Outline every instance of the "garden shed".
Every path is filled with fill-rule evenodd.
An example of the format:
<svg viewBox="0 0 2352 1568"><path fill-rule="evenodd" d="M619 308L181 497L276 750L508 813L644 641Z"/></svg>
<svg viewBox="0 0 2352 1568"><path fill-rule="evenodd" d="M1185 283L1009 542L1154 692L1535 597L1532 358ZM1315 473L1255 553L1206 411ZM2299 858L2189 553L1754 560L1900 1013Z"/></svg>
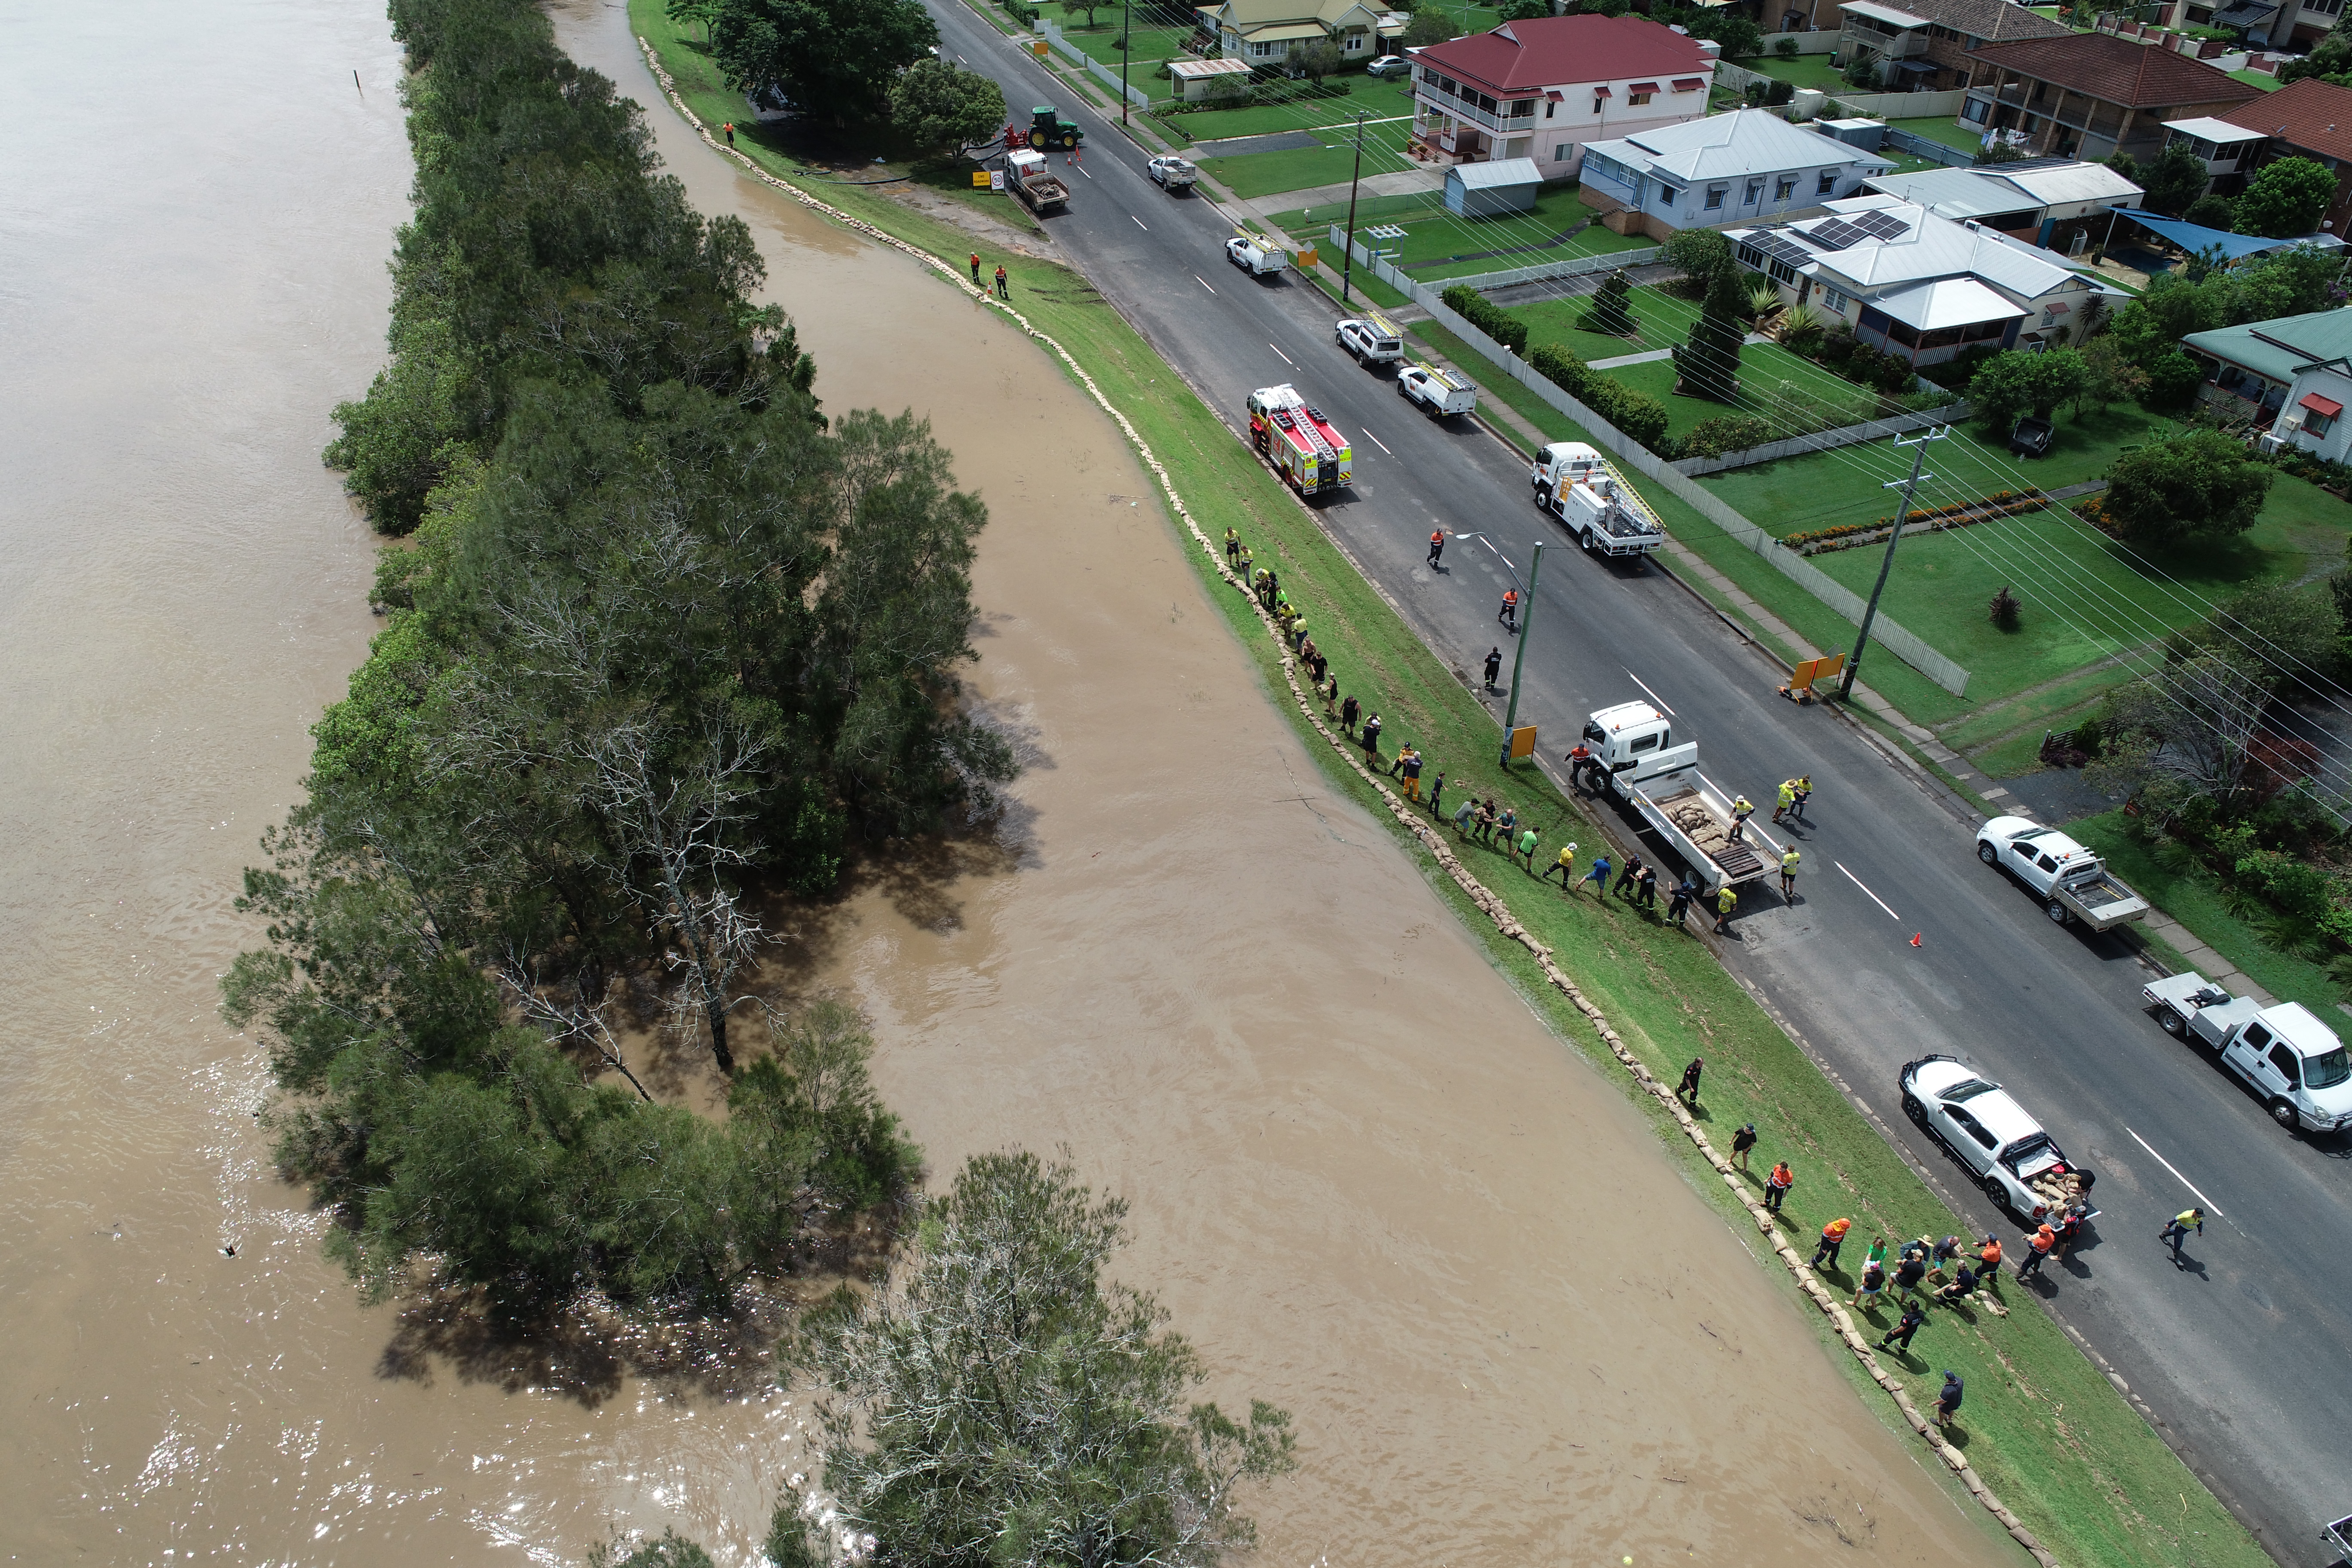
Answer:
<svg viewBox="0 0 2352 1568"><path fill-rule="evenodd" d="M1177 85L1178 96L1186 101L1200 101L1211 96L1213 86L1220 79L1231 79L1238 88L1245 88L1249 83L1250 67L1242 59L1215 58L1173 60L1169 65L1170 74Z"/></svg>
<svg viewBox="0 0 2352 1568"><path fill-rule="evenodd" d="M1466 217L1481 217L1534 209L1543 181L1537 163L1529 157L1461 163L1446 172L1443 202L1449 212Z"/></svg>

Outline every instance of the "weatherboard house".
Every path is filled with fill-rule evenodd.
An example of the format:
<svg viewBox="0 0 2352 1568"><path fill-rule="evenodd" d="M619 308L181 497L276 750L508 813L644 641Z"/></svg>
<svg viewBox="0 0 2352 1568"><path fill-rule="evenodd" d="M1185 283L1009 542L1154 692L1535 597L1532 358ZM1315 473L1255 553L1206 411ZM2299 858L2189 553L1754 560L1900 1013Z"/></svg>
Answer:
<svg viewBox="0 0 2352 1568"><path fill-rule="evenodd" d="M1511 22L1491 31L1412 50L1415 146L1442 158L1466 161L1531 159L1546 182L1575 178L1589 142L1672 126L1704 116L1717 62L1714 46L1642 17L1582 14Z"/></svg>
<svg viewBox="0 0 2352 1568"><path fill-rule="evenodd" d="M2057 255L1971 221L1955 222L1887 195L1872 195L1830 201L1827 215L1773 226L1727 230L1739 263L1773 279L1787 301L1849 327L1863 342L1918 365L1939 363L1975 345L2037 351L2079 339L2115 290Z"/></svg>
<svg viewBox="0 0 2352 1568"><path fill-rule="evenodd" d="M1580 197L1601 214L1604 226L1620 234L1641 232L1663 240L1676 230L1794 216L1822 210L1825 201L1855 194L1865 178L1891 172L1894 163L1873 153L1801 127L1763 109L1748 109L1588 144L1580 176Z"/></svg>
<svg viewBox="0 0 2352 1568"><path fill-rule="evenodd" d="M1327 39L1337 45L1342 62L1366 62L1380 53L1381 32L1395 29L1386 12L1358 0L1223 0L1222 4L1194 7L1197 25L1216 41L1222 57L1253 65L1280 65L1294 48Z"/></svg>

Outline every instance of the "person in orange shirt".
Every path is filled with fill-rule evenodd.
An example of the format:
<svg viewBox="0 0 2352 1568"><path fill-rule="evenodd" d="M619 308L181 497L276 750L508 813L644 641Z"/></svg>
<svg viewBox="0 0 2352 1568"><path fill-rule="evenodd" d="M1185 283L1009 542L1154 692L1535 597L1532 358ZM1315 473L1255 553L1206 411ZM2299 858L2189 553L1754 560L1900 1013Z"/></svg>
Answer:
<svg viewBox="0 0 2352 1568"><path fill-rule="evenodd" d="M1835 1270L1838 1265L1839 1253L1843 1240L1852 1227L1852 1219L1839 1216L1824 1226L1811 1263L1817 1269Z"/></svg>
<svg viewBox="0 0 2352 1568"><path fill-rule="evenodd" d="M2056 1230L2045 1222L2027 1241L2029 1251L2017 1268L2017 1278L2021 1280L2039 1273L2048 1259L2056 1241Z"/></svg>
<svg viewBox="0 0 2352 1568"><path fill-rule="evenodd" d="M1775 1213L1779 1213L1789 1191L1794 1186L1793 1173L1785 1162L1778 1162L1768 1175L1765 1197L1765 1207Z"/></svg>
<svg viewBox="0 0 2352 1568"><path fill-rule="evenodd" d="M1995 1235L1988 1233L1979 1252L1979 1267L1978 1272L1980 1279L1990 1286L1998 1279L2003 1254L2001 1246Z"/></svg>

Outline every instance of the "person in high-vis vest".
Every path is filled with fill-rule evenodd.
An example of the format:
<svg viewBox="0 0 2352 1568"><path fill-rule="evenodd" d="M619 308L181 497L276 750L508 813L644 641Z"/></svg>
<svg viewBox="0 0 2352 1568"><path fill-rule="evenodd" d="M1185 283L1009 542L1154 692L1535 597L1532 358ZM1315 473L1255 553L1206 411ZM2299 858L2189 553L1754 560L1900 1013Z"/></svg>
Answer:
<svg viewBox="0 0 2352 1568"><path fill-rule="evenodd" d="M1796 781L1792 779L1782 782L1778 790L1776 807L1771 819L1776 824L1781 822L1785 815L1793 808L1796 797Z"/></svg>
<svg viewBox="0 0 2352 1568"><path fill-rule="evenodd" d="M1714 930L1716 934L1724 934L1727 932L1729 920L1737 906L1738 897L1733 886L1727 882L1717 893L1717 920Z"/></svg>
<svg viewBox="0 0 2352 1568"><path fill-rule="evenodd" d="M1429 564L1433 567L1439 564L1444 543L1444 536L1442 530L1433 531L1430 538L1427 560Z"/></svg>
<svg viewBox="0 0 2352 1568"><path fill-rule="evenodd" d="M1575 883L1573 878L1579 846L1571 840L1559 849L1555 864L1548 868L1539 879L1548 881L1555 873L1559 874L1564 893L1572 892Z"/></svg>
<svg viewBox="0 0 2352 1568"><path fill-rule="evenodd" d="M1793 904L1793 889L1795 875L1801 858L1799 850L1792 846L1784 849L1780 858L1780 889L1787 903Z"/></svg>
<svg viewBox="0 0 2352 1568"><path fill-rule="evenodd" d="M1516 632L1516 617L1518 602L1518 596L1516 588L1507 589L1496 618L1511 631Z"/></svg>
<svg viewBox="0 0 2352 1568"><path fill-rule="evenodd" d="M2181 1252L2182 1242L2192 1228L2201 1237L2203 1215L2201 1206L2194 1206L2176 1215L2159 1236L2159 1239L2168 1242L2175 1266L2187 1267Z"/></svg>
<svg viewBox="0 0 2352 1568"><path fill-rule="evenodd" d="M1817 1269L1836 1269L1843 1243L1853 1224L1851 1218L1840 1217L1828 1222L1822 1229L1810 1265Z"/></svg>
<svg viewBox="0 0 2352 1568"><path fill-rule="evenodd" d="M1764 1200L1766 1208L1776 1213L1780 1212L1789 1192L1794 1185L1793 1173L1784 1160L1775 1163L1768 1176Z"/></svg>
<svg viewBox="0 0 2352 1568"><path fill-rule="evenodd" d="M1734 842L1742 842L1745 828L1756 807L1743 795L1735 796L1732 805L1732 824L1727 837Z"/></svg>

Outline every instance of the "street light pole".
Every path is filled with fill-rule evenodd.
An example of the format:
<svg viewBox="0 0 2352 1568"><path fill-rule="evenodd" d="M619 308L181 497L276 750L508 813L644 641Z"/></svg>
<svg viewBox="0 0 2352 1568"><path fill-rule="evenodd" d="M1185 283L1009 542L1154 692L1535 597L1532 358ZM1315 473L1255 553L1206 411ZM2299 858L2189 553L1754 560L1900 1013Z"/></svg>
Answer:
<svg viewBox="0 0 2352 1568"><path fill-rule="evenodd" d="M1362 138L1365 118L1363 110L1358 112L1356 128L1354 170L1351 184L1346 244L1343 253L1343 306L1350 301L1351 269L1355 236L1358 186L1360 177Z"/></svg>
<svg viewBox="0 0 2352 1568"><path fill-rule="evenodd" d="M1131 0L1122 0L1121 68L1121 119L1123 128L1129 123L1129 65L1132 51L1131 23Z"/></svg>
<svg viewBox="0 0 2352 1568"><path fill-rule="evenodd" d="M1922 471L1926 444L1948 436L1949 426L1928 431L1909 441L1895 437L1895 445L1914 447L1912 472L1906 480L1884 482L1882 489L1902 488L1903 495L1874 589L1865 609L1853 651L1846 666L1838 693L1839 700L1847 700L1854 684L1880 599L1890 573L1895 549L1911 508L1916 489L1922 479L1935 477Z"/></svg>
<svg viewBox="0 0 2352 1568"><path fill-rule="evenodd" d="M1525 653L1532 626L1535 590L1539 571L1543 543L1539 541L1534 544L1527 591L1522 606L1521 622L1517 631L1518 642L1514 659L1511 689L1507 707L1507 716L1499 762L1507 771L1511 752L1511 735L1515 727L1517 701L1519 694Z"/></svg>

